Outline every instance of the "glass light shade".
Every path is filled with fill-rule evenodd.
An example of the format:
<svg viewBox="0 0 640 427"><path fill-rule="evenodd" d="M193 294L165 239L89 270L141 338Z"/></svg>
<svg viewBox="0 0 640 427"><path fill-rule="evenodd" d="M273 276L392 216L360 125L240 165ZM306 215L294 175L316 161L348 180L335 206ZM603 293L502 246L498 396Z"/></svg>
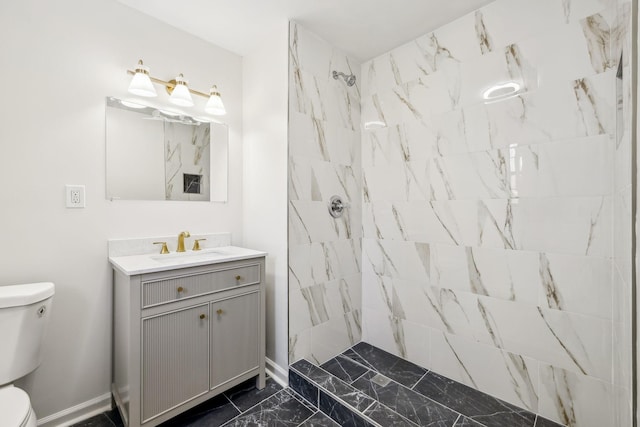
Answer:
<svg viewBox="0 0 640 427"><path fill-rule="evenodd" d="M178 105L184 107L190 107L194 105L193 100L187 86L187 82L183 78L181 74L180 76L176 77L176 85L173 90L169 99L173 104Z"/></svg>
<svg viewBox="0 0 640 427"><path fill-rule="evenodd" d="M156 97L157 94L153 85L149 77L149 68L140 64L136 66L135 74L134 74L127 91L135 95L146 97Z"/></svg>
<svg viewBox="0 0 640 427"><path fill-rule="evenodd" d="M217 115L226 115L226 110L223 103L217 88L214 84L210 91L210 97L205 107L205 111L210 114Z"/></svg>

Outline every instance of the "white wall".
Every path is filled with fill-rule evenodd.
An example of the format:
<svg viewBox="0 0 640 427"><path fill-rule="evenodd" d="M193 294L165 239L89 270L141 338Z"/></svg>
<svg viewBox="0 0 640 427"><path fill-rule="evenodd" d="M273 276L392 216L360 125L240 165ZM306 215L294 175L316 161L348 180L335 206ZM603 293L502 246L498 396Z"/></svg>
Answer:
<svg viewBox="0 0 640 427"><path fill-rule="evenodd" d="M45 360L41 367L20 383L30 394L38 417L42 418L109 392L110 378L111 296L111 274L107 260L107 239L173 234L186 229L194 236L204 232L231 232L233 244L242 244L242 58L145 16L112 0L62 0L54 2L26 0L0 3L0 56L2 60L3 101L0 105L0 162L2 243L0 247L0 285L46 280L55 282L56 290L51 327L45 345ZM124 70L133 67L140 57L151 67L152 75L167 80L183 72L194 88L204 91L215 82L220 89L229 114L224 118L230 125L229 203L225 204L190 202L110 202L105 199L105 95L124 96L130 78ZM86 184L87 208L80 210L64 209L64 184ZM284 183L286 169L281 164Z"/></svg>
<svg viewBox="0 0 640 427"><path fill-rule="evenodd" d="M243 58L243 140L244 178L243 223L245 238L244 245L268 252L267 267L267 357L277 365L281 373L285 375L288 364L288 315L287 281L288 275L287 254L287 125L288 55L287 51L288 23L284 20L278 30L263 41L259 49Z"/></svg>

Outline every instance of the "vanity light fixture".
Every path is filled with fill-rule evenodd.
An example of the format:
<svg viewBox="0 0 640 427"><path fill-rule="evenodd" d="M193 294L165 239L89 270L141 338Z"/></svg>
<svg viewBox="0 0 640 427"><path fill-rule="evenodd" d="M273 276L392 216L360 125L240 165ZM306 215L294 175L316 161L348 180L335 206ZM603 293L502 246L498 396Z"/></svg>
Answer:
<svg viewBox="0 0 640 427"><path fill-rule="evenodd" d="M192 107L194 104L191 94L201 96L209 99L205 107L205 111L210 114L217 115L222 115L227 114L216 85L212 86L208 94L189 88L187 82L182 74L170 81L166 81L150 76L149 72L149 68L143 65L143 61L140 59L134 71L127 69L127 74L134 75L129 87L129 92L139 96L147 96L145 97L157 96L153 83L159 84L165 87L170 96L169 100L174 104L184 107Z"/></svg>
<svg viewBox="0 0 640 427"><path fill-rule="evenodd" d="M194 103L189 91L188 86L188 82L184 78L183 74L179 74L175 79L176 80L169 81L175 85L171 90L168 86L166 91L170 92L170 102L176 105L183 107L192 107Z"/></svg>
<svg viewBox="0 0 640 427"><path fill-rule="evenodd" d="M210 91L210 97L205 107L205 111L211 114L216 115L226 115L226 110L223 103L216 85L213 85Z"/></svg>
<svg viewBox="0 0 640 427"><path fill-rule="evenodd" d="M134 72L128 71L134 75L129 86L128 91L136 95L146 97L156 97L157 95L150 78L149 71L149 67L143 65L143 61L139 60Z"/></svg>

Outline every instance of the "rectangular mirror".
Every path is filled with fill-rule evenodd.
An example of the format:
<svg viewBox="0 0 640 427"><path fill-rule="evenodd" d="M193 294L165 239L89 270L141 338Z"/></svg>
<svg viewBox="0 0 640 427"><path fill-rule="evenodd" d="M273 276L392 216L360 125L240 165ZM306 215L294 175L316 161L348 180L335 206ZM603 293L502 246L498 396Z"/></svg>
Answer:
<svg viewBox="0 0 640 427"><path fill-rule="evenodd" d="M227 202L228 152L228 129L226 125L164 110L117 99L112 97L106 97L106 197L110 200L162 200Z"/></svg>

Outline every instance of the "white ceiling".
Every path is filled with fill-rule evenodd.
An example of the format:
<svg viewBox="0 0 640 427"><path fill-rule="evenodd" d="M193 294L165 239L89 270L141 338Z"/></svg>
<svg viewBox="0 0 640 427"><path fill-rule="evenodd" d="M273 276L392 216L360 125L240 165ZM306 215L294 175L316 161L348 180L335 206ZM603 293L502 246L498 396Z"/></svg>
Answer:
<svg viewBox="0 0 640 427"><path fill-rule="evenodd" d="M243 56L251 52L264 35L283 25L289 20L295 20L328 42L361 61L368 60L493 1L489 0L184 0L178 2L174 0L117 0L122 3L219 46Z"/></svg>

